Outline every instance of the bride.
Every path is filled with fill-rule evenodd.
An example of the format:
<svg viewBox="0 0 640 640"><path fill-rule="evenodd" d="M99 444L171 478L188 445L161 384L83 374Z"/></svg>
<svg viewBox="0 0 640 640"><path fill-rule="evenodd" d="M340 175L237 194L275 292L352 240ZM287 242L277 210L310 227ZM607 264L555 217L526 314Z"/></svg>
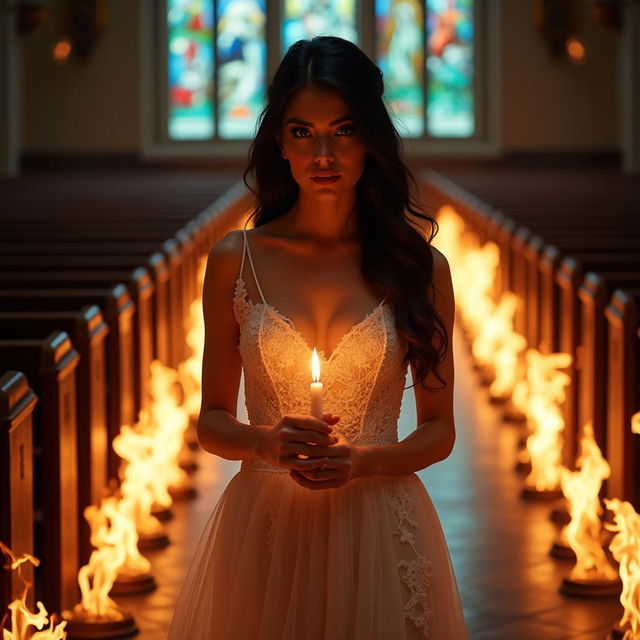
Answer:
<svg viewBox="0 0 640 640"><path fill-rule="evenodd" d="M199 439L204 450L229 460L242 460L240 471L229 482L207 522L180 593L168 636L169 640L411 640L465 640L467 635L457 586L441 524L428 494L415 472L446 458L454 446L452 329L454 302L448 262L430 243L436 225L432 218L418 210L408 184L414 180L400 157L400 139L384 105L382 72L356 45L336 37L324 36L296 42L284 57L272 81L244 178L256 197L252 229L229 232L209 253L203 295L205 333ZM398 443L397 424L408 365L412 372L418 423L414 433ZM325 412L320 418L310 415L311 355L318 349ZM244 374L249 425L236 420L236 409L241 370Z"/></svg>

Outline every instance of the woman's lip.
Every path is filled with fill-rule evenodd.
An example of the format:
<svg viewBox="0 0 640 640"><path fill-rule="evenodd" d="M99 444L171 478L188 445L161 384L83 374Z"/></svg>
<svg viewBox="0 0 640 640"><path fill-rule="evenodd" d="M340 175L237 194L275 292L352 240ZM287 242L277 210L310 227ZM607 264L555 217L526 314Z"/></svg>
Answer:
<svg viewBox="0 0 640 640"><path fill-rule="evenodd" d="M331 176L311 176L312 181L313 180L319 180L323 181L332 180L336 180L342 176L338 175L333 175Z"/></svg>

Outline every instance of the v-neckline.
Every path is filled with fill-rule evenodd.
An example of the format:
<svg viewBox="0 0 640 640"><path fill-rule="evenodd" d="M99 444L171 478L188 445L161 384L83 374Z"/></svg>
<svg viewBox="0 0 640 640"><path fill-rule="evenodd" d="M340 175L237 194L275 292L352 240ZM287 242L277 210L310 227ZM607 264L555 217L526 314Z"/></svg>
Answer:
<svg viewBox="0 0 640 640"><path fill-rule="evenodd" d="M289 318L275 307L267 302L254 302L249 299L246 289L246 283L242 277L238 277L235 284L242 283L242 295L245 301L250 307L261 306L269 310L288 326L310 354L313 352L306 339ZM340 338L328 358L323 350L317 350L318 356L327 363L331 363L341 346L354 331L369 320L375 313L382 309L385 303L386 296L378 305L366 314L363 319L353 325Z"/></svg>

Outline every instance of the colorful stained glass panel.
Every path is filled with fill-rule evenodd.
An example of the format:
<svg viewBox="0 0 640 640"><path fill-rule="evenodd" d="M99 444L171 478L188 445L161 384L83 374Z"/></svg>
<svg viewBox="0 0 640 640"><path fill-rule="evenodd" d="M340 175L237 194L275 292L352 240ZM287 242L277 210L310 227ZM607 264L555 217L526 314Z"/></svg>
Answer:
<svg viewBox="0 0 640 640"><path fill-rule="evenodd" d="M318 35L334 35L358 44L358 37L356 25L355 0L284 0L283 8L281 42L283 55L293 43L301 39L308 39Z"/></svg>
<svg viewBox="0 0 640 640"><path fill-rule="evenodd" d="M474 56L473 0L427 0L427 13L426 22L428 50L426 66L427 70L427 129L430 136L445 137L467 137L473 135L475 128L473 78Z"/></svg>
<svg viewBox="0 0 640 640"><path fill-rule="evenodd" d="M257 117L264 106L266 97L266 79L265 0L217 0L217 31L218 87L217 92L219 113L218 124L220 137L228 139L245 139L254 137Z"/></svg>
<svg viewBox="0 0 640 640"><path fill-rule="evenodd" d="M376 62L384 74L385 92L385 99L390 110L395 117L396 125L401 135L405 137L418 137L424 134L424 94L423 90L424 50L423 11L421 0L376 0Z"/></svg>
<svg viewBox="0 0 640 640"><path fill-rule="evenodd" d="M168 58L168 136L174 140L200 140L212 138L214 128L212 92L213 66L213 0L167 0Z"/></svg>

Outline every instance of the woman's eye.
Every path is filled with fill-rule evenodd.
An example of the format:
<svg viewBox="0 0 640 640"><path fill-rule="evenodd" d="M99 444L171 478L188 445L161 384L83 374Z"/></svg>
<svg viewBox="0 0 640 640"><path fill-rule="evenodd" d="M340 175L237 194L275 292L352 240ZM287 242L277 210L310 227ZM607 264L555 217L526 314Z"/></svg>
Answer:
<svg viewBox="0 0 640 640"><path fill-rule="evenodd" d="M351 125L347 125L340 127L341 128L337 131L343 131L341 130L347 129L349 133L346 135L352 135L355 130L355 128Z"/></svg>
<svg viewBox="0 0 640 640"><path fill-rule="evenodd" d="M290 133L296 138L305 138L310 136L308 129L300 127L297 127L290 129ZM342 136L346 135L349 136L353 134L355 130L355 127L351 125L344 125L339 128L337 133ZM346 133L339 133L345 131L346 129ZM297 135L300 133L306 135Z"/></svg>
<svg viewBox="0 0 640 640"><path fill-rule="evenodd" d="M298 127L294 128L293 127L290 131L293 136L296 137L308 137L306 136L300 136L296 135L298 131L299 132L304 132L308 133L308 130L304 128Z"/></svg>

